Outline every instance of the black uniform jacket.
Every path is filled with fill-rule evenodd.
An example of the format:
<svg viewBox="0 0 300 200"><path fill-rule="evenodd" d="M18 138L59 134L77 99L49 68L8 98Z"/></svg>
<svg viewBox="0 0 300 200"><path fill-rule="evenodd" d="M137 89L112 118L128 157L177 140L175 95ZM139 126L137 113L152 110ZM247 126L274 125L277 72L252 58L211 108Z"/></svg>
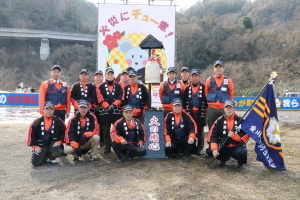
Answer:
<svg viewBox="0 0 300 200"><path fill-rule="evenodd" d="M68 125L66 131L65 143L69 143L73 141L78 142L83 134L87 131L94 132L92 133L97 134L98 134L99 128L96 116L93 114L89 112L86 114L86 118L90 119L88 120L90 121L86 121L86 123L84 127L81 127L81 130L79 134L78 133L78 127L80 123L80 118L79 120L80 113L78 112L69 120ZM88 126L88 130L87 130L87 126ZM88 123L90 124L87 124Z"/></svg>
<svg viewBox="0 0 300 200"><path fill-rule="evenodd" d="M193 133L193 134L197 135L197 125L196 123L191 116L187 113L183 111L182 114L181 118L182 118L184 125L185 130L186 128L187 136L188 136ZM172 139L173 134L172 123L173 120L171 119L174 117L174 113L172 112L171 112L167 114L165 118L164 135L165 137L168 136Z"/></svg>
<svg viewBox="0 0 300 200"><path fill-rule="evenodd" d="M206 114L207 102L205 94L205 85L202 83L200 83L200 86L202 86L202 90L201 95L203 97L199 97L199 103L198 108L197 117L198 118L194 119L199 125L204 126L206 125ZM189 96L189 91L193 89L189 87L193 87L191 82L185 89L182 96L183 105L183 109L185 109L187 113L191 114L190 113L192 112L190 104L191 99Z"/></svg>
<svg viewBox="0 0 300 200"><path fill-rule="evenodd" d="M44 143L46 134L42 134L43 131L41 129L41 122L44 122L44 116L43 116L39 118L35 120L34 120L30 126L28 133L28 137L27 144L29 146L33 146L46 147ZM64 123L59 117L53 116L54 124L54 126L53 133L50 133L50 139L52 142L53 143L57 141L64 141L65 131L66 128Z"/></svg>

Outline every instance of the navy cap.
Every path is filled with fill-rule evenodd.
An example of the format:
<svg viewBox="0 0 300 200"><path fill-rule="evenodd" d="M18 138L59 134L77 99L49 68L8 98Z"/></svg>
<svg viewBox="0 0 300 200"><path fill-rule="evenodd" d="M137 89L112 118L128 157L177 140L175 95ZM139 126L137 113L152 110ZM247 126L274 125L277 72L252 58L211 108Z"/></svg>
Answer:
<svg viewBox="0 0 300 200"><path fill-rule="evenodd" d="M218 64L219 65L223 67L225 67L225 65L223 61L219 60L218 60L214 62L214 66L215 68Z"/></svg>
<svg viewBox="0 0 300 200"><path fill-rule="evenodd" d="M46 101L44 104L44 108L48 108L49 107L54 108L54 103L51 101Z"/></svg>
<svg viewBox="0 0 300 200"><path fill-rule="evenodd" d="M182 100L179 98L175 98L173 101L173 106L177 105L179 105L177 104L182 105Z"/></svg>
<svg viewBox="0 0 300 200"><path fill-rule="evenodd" d="M125 73L129 74L130 73L126 70L124 70L121 72L121 76L122 75Z"/></svg>
<svg viewBox="0 0 300 200"><path fill-rule="evenodd" d="M186 71L190 72L190 69L187 67L183 67L181 68L181 72L184 70L188 70Z"/></svg>
<svg viewBox="0 0 300 200"><path fill-rule="evenodd" d="M191 75L195 74L200 75L200 70L196 69L192 69L191 71Z"/></svg>
<svg viewBox="0 0 300 200"><path fill-rule="evenodd" d="M135 70L131 70L130 72L129 70L129 76L137 76L137 72Z"/></svg>
<svg viewBox="0 0 300 200"><path fill-rule="evenodd" d="M167 73L173 72L177 73L176 68L174 67L170 67L167 69Z"/></svg>
<svg viewBox="0 0 300 200"><path fill-rule="evenodd" d="M100 70L99 70L95 72L95 75L99 74L103 75L103 72Z"/></svg>
<svg viewBox="0 0 300 200"><path fill-rule="evenodd" d="M79 74L84 73L89 74L89 71L86 69L80 69Z"/></svg>
<svg viewBox="0 0 300 200"><path fill-rule="evenodd" d="M124 111L132 110L131 111L133 110L133 106L128 104L129 105L125 105L124 107Z"/></svg>
<svg viewBox="0 0 300 200"><path fill-rule="evenodd" d="M108 73L111 72L114 74L114 72L113 68L107 68L105 72L106 75Z"/></svg>
<svg viewBox="0 0 300 200"><path fill-rule="evenodd" d="M79 100L78 103L79 108L81 106L88 107L88 101L86 100Z"/></svg>
<svg viewBox="0 0 300 200"><path fill-rule="evenodd" d="M235 108L234 102L231 100L226 100L224 104L224 109L226 106L230 106L234 108Z"/></svg>
<svg viewBox="0 0 300 200"><path fill-rule="evenodd" d="M51 71L57 68L58 69L61 71L61 67L58 65L52 65L50 71Z"/></svg>

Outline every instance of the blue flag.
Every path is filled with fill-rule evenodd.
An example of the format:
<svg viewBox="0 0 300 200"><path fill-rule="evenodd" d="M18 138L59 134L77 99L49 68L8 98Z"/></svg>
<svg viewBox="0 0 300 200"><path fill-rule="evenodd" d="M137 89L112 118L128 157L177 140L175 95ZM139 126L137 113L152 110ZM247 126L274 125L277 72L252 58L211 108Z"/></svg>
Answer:
<svg viewBox="0 0 300 200"><path fill-rule="evenodd" d="M257 160L262 162L267 167L277 169L286 169L283 158L283 154L281 144L277 111L274 92L273 88L273 84L268 84L267 88L256 102L253 108L248 115L241 125L241 129L249 135L256 143L255 147L255 151L257 155Z"/></svg>

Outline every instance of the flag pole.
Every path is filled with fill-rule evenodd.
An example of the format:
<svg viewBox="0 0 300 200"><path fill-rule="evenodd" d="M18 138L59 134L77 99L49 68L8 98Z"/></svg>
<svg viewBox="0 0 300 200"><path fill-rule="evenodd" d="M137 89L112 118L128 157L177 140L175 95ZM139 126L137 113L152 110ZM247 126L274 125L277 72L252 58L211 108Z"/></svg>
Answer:
<svg viewBox="0 0 300 200"><path fill-rule="evenodd" d="M236 127L238 127L241 123L244 118L245 118L249 111L250 111L254 108L253 107L256 103L262 94L266 89L268 85L273 79L277 77L277 72L272 72L270 76L270 78L263 88L259 93L255 99L249 107L245 113L240 119L237 123ZM224 145L229 138L228 135L225 140L222 143L219 148L218 153L220 150ZM209 166L213 161L215 158L216 157L212 157L208 164L207 164L205 168L209 167ZM235 131L235 127L232 131L234 132Z"/></svg>

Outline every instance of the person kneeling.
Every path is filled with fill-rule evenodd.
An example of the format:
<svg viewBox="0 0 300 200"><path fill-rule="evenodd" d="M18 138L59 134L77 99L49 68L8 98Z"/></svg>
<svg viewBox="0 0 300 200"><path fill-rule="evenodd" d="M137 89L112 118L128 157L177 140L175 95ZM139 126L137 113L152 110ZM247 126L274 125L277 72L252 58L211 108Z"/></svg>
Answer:
<svg viewBox="0 0 300 200"><path fill-rule="evenodd" d="M98 146L100 139L98 134L99 130L99 126L95 115L89 112L88 101L84 100L80 100L78 103L79 105L78 110L79 112L74 115L69 121L68 126L66 132L66 137L65 141L67 144L65 150L67 154L72 154L74 157L74 161L79 159L82 155L86 153L90 150L90 160L98 163L99 159L97 154L98 152Z"/></svg>
<svg viewBox="0 0 300 200"><path fill-rule="evenodd" d="M32 159L31 161L34 166L38 166L49 159L50 159L51 163L57 163L56 157L64 155L63 148L62 144L63 144L65 132L65 125L63 121L59 118L53 115L54 111L54 104L51 100L44 103L43 111L44 115L33 122L30 126L28 133L28 138L27 145L33 147L32 154Z"/></svg>
<svg viewBox="0 0 300 200"><path fill-rule="evenodd" d="M166 143L165 147L166 156L170 156L175 153L175 159L180 157L179 153L182 151L186 160L192 160L190 155L196 138L197 132L197 124L189 114L183 111L182 100L176 97L173 101L173 112L168 113L165 118L165 131L164 129Z"/></svg>
<svg viewBox="0 0 300 200"><path fill-rule="evenodd" d="M225 115L218 118L214 123L212 127L207 136L207 142L210 143L210 148L207 148L206 151L207 155L212 156L219 160L219 165L223 166L231 157L237 160L238 164L238 169L244 169L244 165L247 161L247 153L246 144L248 141L250 136L241 130L235 133L230 130L237 129L237 123L242 118L235 114L235 109L234 102L230 100L226 100L224 106ZM221 149L219 149L219 145L224 141L228 137L227 141Z"/></svg>
<svg viewBox="0 0 300 200"><path fill-rule="evenodd" d="M115 122L112 129L111 133L111 137L113 141L112 146L114 151L118 157L117 162L122 162L124 154L129 156L131 158L144 156L146 154L146 150L143 145L146 137L144 128L141 122L137 119L133 117L133 106L129 105L124 105L123 117Z"/></svg>

